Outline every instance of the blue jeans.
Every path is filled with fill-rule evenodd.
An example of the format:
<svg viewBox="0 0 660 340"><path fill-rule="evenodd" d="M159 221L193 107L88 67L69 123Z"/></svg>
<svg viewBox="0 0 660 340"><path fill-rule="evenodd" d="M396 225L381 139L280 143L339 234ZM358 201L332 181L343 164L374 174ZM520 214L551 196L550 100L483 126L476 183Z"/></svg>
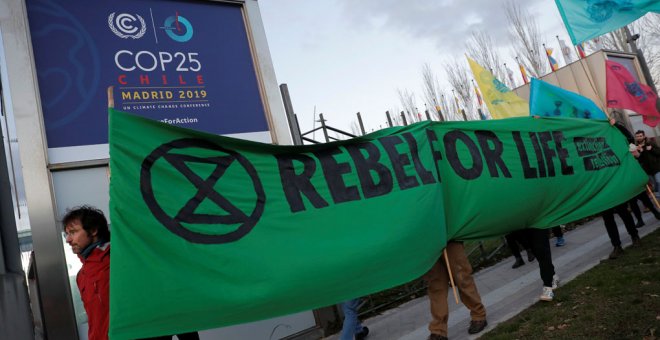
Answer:
<svg viewBox="0 0 660 340"><path fill-rule="evenodd" d="M355 333L360 332L363 327L361 323L358 319L358 308L360 304L360 299L353 299L344 302L341 304L344 315L344 320L341 335L341 340L354 340Z"/></svg>

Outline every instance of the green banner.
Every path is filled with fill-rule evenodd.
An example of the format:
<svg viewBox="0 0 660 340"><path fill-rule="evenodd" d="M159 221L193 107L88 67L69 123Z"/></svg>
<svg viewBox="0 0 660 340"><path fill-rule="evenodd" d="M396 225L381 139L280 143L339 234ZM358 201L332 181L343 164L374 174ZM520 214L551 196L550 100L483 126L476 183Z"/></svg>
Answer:
<svg viewBox="0 0 660 340"><path fill-rule="evenodd" d="M276 146L211 135L171 126L110 109L112 260L110 294L110 334L113 339L139 338L226 326L312 309L383 290L422 276L438 258L448 240L469 240L493 237L526 227L545 228L590 216L624 201L643 190L647 177L630 153L624 136L607 122L564 118L521 118L468 122L427 122L382 130L359 138L313 146Z"/></svg>

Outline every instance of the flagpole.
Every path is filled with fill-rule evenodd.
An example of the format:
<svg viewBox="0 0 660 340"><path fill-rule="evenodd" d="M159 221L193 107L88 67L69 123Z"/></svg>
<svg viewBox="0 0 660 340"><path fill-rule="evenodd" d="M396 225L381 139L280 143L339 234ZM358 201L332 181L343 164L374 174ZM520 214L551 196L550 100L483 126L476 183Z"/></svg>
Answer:
<svg viewBox="0 0 660 340"><path fill-rule="evenodd" d="M114 100L113 92L114 86L109 86L107 89L108 108L114 108L115 105Z"/></svg>
<svg viewBox="0 0 660 340"><path fill-rule="evenodd" d="M639 37L639 35L632 36L630 31L627 25L623 26L627 41L630 46L632 50L637 56L642 72L647 81L647 85L649 85L657 95L658 93L652 78L646 62L645 58L642 53L642 51L638 49L635 42Z"/></svg>
<svg viewBox="0 0 660 340"><path fill-rule="evenodd" d="M656 208L660 209L660 204L657 199L655 195L651 189L649 184L647 184L646 187L647 192L652 198L655 204Z"/></svg>
<svg viewBox="0 0 660 340"><path fill-rule="evenodd" d="M454 295L456 303L457 304L459 304L458 296L457 293L453 277L448 258L446 247L443 250L444 257L446 266L450 280Z"/></svg>

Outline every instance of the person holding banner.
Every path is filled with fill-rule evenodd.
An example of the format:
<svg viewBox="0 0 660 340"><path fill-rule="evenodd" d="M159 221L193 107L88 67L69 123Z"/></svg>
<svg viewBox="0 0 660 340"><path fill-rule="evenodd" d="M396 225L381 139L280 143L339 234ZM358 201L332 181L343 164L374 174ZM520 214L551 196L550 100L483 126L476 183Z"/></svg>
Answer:
<svg viewBox="0 0 660 340"><path fill-rule="evenodd" d="M107 221L102 211L96 208L85 205L69 210L62 219L64 229L63 233L74 254L78 255L82 265L76 279L83 305L88 317L88 340L108 339L109 315L109 285L110 263L110 234Z"/></svg>
<svg viewBox="0 0 660 340"><path fill-rule="evenodd" d="M656 192L660 191L658 188L658 183L660 183L660 148L648 138L645 135L645 133L642 129L635 132L635 137L636 152L632 153L637 159L644 170L649 176L654 187L654 191Z"/></svg>
<svg viewBox="0 0 660 340"><path fill-rule="evenodd" d="M630 211L628 211L628 203L635 204L636 206L636 197L633 197L631 200L606 210L602 212L602 216L606 230L610 239L613 249L607 258L611 259L615 259L623 254L619 232L614 217L614 213L617 213L624 223L626 229L632 240L633 246L639 246L641 242L640 238ZM610 124L618 129L625 137L630 145L629 151L635 158L639 158L639 149L636 145L635 136L621 123L614 119L610 119Z"/></svg>
<svg viewBox="0 0 660 340"><path fill-rule="evenodd" d="M84 205L67 211L62 220L66 242L70 245L73 252L80 258L82 265L76 279L80 294L88 319L88 340L95 340L108 339L109 315L109 285L110 263L110 233L106 217L100 209L88 205ZM178 340L199 340L198 332L191 332L177 335ZM171 339L173 335L150 338L158 340Z"/></svg>
<svg viewBox="0 0 660 340"><path fill-rule="evenodd" d="M620 237L616 223L614 219L614 213L617 213L624 223L625 227L631 238L633 247L641 245L641 241L638 232L635 227L633 219L631 214L628 210L628 204L624 203L603 212L602 217L603 218L605 227L614 250L609 255L609 259L615 259L623 254Z"/></svg>
<svg viewBox="0 0 660 340"><path fill-rule="evenodd" d="M552 301L554 297L554 289L558 288L559 279L555 272L554 266L552 260L552 256L550 248L550 241L547 229L528 228L523 230L522 229L523 237L526 237L532 251L538 262L540 274L543 284L543 289L539 299L543 301Z"/></svg>
<svg viewBox="0 0 660 340"><path fill-rule="evenodd" d="M466 255L463 243L451 241L446 246L447 260L462 302L470 311L471 321L468 330L468 334L475 334L480 332L487 326L486 311L472 276L472 268ZM448 305L447 301L450 277L448 269L444 259L440 258L424 276L428 284L428 293L432 318L428 327L430 333L428 340L447 340Z"/></svg>

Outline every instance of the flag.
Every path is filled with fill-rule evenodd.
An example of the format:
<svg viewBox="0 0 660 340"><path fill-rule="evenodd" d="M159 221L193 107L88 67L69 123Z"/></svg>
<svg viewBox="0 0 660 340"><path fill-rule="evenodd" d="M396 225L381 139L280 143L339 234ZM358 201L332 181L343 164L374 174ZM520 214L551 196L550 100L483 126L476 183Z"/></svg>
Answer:
<svg viewBox="0 0 660 340"><path fill-rule="evenodd" d="M566 43L563 39L558 39L558 40L563 57L566 64L568 64L572 62L573 61L572 56L571 49Z"/></svg>
<svg viewBox="0 0 660 340"><path fill-rule="evenodd" d="M587 1L583 0L555 0L557 6L572 41L574 45L602 35L624 26L649 12L660 12L660 1L654 0L615 0L607 1L591 0Z"/></svg>
<svg viewBox="0 0 660 340"><path fill-rule="evenodd" d="M110 187L110 219L112 223L112 265L110 269L110 339L135 339L209 329L279 316L326 306L408 282L424 274L439 258L447 240L472 240L497 237L525 227L547 228L590 216L629 199L641 191L648 178L629 151L624 136L608 123L584 120L516 118L505 121L480 121L443 123L426 121L404 127L389 128L352 139L316 145L280 146L246 141L184 129L111 109L109 137L111 178Z"/></svg>
<svg viewBox="0 0 660 340"><path fill-rule="evenodd" d="M586 54L584 48L584 44L583 42L578 44L577 43L576 47L579 55L581 59L586 57Z"/></svg>
<svg viewBox="0 0 660 340"><path fill-rule="evenodd" d="M530 89L530 115L535 115L547 117L566 117L596 119L607 119L605 113L591 100L576 93L561 88L535 78L532 78Z"/></svg>
<svg viewBox="0 0 660 340"><path fill-rule="evenodd" d="M551 48L545 48L546 54L550 65L553 72L557 70L558 70L559 66L557 62L552 56L553 53L553 49Z"/></svg>
<svg viewBox="0 0 660 340"><path fill-rule="evenodd" d="M479 107L483 106L483 102L481 94L477 86L473 84L477 100Z"/></svg>
<svg viewBox="0 0 660 340"><path fill-rule="evenodd" d="M528 103L518 96L508 88L502 82L498 80L490 73L472 59L468 57L468 61L477 83L482 92L483 99L493 119L506 118L520 116L528 116L529 112Z"/></svg>
<svg viewBox="0 0 660 340"><path fill-rule="evenodd" d="M529 82L528 77L526 71L524 67L521 63L518 63L518 64L521 74L524 84L527 84Z"/></svg>
<svg viewBox="0 0 660 340"><path fill-rule="evenodd" d="M611 60L606 60L606 88L607 106L613 108L627 109L638 113L643 116L643 123L651 127L655 127L658 123L658 119L660 119L660 112L658 112L656 104L658 97L648 85L637 82L624 66Z"/></svg>

